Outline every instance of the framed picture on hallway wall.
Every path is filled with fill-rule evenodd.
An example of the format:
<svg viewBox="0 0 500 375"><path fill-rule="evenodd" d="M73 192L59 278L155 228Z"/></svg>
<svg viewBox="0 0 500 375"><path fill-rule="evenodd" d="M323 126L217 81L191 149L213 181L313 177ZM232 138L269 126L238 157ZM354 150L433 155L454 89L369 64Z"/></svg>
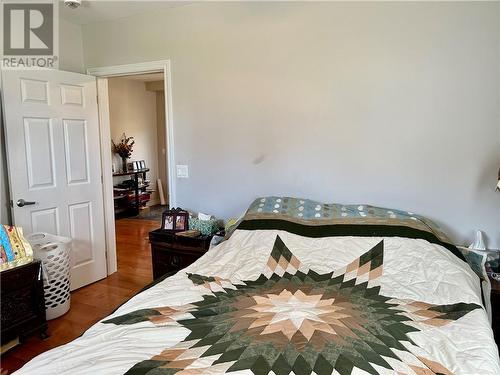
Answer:
<svg viewBox="0 0 500 375"><path fill-rule="evenodd" d="M177 232L184 231L188 230L189 222L189 213L181 208L172 208L174 209L164 211L162 215L162 224L161 229L170 232Z"/></svg>

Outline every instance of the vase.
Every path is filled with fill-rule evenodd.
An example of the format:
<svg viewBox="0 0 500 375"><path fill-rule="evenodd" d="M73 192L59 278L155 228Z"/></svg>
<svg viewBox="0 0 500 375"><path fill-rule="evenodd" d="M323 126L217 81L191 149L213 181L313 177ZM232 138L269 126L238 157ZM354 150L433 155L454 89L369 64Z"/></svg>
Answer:
<svg viewBox="0 0 500 375"><path fill-rule="evenodd" d="M122 171L123 173L127 172L127 158L123 157L122 158Z"/></svg>

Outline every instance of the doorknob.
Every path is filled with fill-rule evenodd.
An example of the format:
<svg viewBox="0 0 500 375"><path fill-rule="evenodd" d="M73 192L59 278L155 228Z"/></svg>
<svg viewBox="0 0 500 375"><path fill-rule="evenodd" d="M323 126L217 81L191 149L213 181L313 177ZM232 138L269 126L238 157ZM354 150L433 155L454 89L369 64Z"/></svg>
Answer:
<svg viewBox="0 0 500 375"><path fill-rule="evenodd" d="M37 203L34 201L26 201L23 199L18 199L16 203L18 207L24 207L26 205L34 205Z"/></svg>

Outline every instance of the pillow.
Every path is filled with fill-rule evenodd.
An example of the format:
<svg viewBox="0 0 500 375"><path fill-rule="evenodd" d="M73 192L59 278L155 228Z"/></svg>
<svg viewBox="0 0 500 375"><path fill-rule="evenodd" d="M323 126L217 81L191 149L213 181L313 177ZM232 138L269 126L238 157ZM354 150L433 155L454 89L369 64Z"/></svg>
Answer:
<svg viewBox="0 0 500 375"><path fill-rule="evenodd" d="M31 246L28 241L24 238L22 228L8 225L0 225L0 271L12 268L31 262L33 259L33 252Z"/></svg>
<svg viewBox="0 0 500 375"><path fill-rule="evenodd" d="M226 229L226 240L237 229L249 230L264 229L280 229L310 237L351 236L420 238L443 246L465 262L463 255L436 224L424 217L408 211L378 207L362 204L349 205L332 203L324 203L311 200L298 198L269 196L256 199L249 207L245 214L232 226Z"/></svg>
<svg viewBox="0 0 500 375"><path fill-rule="evenodd" d="M376 224L380 225L405 226L431 233L444 243L452 243L445 234L435 223L424 217L408 211L378 207L362 204L354 204L348 205L333 203L324 203L307 199L288 197L282 197L271 196L258 198L250 205L243 220L256 218L263 219L282 219L309 224Z"/></svg>

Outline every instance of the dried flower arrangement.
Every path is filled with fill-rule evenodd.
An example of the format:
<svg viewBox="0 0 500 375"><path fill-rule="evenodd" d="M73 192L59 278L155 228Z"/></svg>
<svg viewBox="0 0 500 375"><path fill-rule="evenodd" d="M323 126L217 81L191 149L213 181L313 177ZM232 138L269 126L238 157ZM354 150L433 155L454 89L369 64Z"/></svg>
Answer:
<svg viewBox="0 0 500 375"><path fill-rule="evenodd" d="M112 140L113 152L118 154L122 159L125 159L130 158L133 150L133 146L135 142L133 137L126 137L125 133L123 133L121 141L117 144L115 144Z"/></svg>
<svg viewBox="0 0 500 375"><path fill-rule="evenodd" d="M133 146L135 142L133 137L126 137L125 133L123 133L121 141L116 145L112 139L112 148L113 152L119 155L122 159L122 172L127 172L127 164L126 159L130 158L133 150Z"/></svg>

